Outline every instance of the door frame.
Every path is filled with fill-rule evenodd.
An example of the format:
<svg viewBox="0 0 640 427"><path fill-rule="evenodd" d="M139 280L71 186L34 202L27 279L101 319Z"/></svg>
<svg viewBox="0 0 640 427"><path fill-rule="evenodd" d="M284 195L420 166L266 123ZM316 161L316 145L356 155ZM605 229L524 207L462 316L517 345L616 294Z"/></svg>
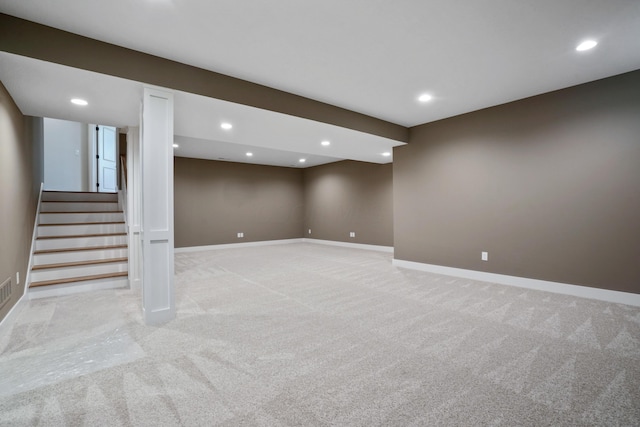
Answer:
<svg viewBox="0 0 640 427"><path fill-rule="evenodd" d="M97 149L96 130L96 126L107 126L105 125L87 124L88 140L88 145L87 150L88 156L87 160L88 164L88 168L89 192L97 192L96 182L97 184L97 163L96 159ZM117 177L120 172L120 167L119 160L120 156L119 149L119 135L120 129L115 126L116 138L115 146L116 150L116 171ZM116 183L118 183L118 179L116 179Z"/></svg>

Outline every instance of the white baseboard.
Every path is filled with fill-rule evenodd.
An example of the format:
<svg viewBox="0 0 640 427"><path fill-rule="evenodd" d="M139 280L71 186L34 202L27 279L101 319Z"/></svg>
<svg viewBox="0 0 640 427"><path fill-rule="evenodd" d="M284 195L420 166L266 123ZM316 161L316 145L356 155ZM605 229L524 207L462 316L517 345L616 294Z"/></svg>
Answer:
<svg viewBox="0 0 640 427"><path fill-rule="evenodd" d="M4 317L0 321L0 329L4 325L13 322L13 318L16 317L22 311L23 307L27 305L28 299L24 293Z"/></svg>
<svg viewBox="0 0 640 427"><path fill-rule="evenodd" d="M148 310L143 307L142 312L144 321L146 325L151 326L157 326L165 324L176 318L176 310L175 305L173 307L165 308L154 310Z"/></svg>
<svg viewBox="0 0 640 427"><path fill-rule="evenodd" d="M306 243L311 243L327 245L345 247L357 249L371 250L389 253L393 253L395 248L388 246L374 245L354 243L347 242L313 239L305 238L301 240Z"/></svg>
<svg viewBox="0 0 640 427"><path fill-rule="evenodd" d="M635 306L640 306L640 294L595 288L584 286L526 278L457 268L421 263L409 261L394 259L392 265L398 267L463 278L517 287L549 292L628 305Z"/></svg>
<svg viewBox="0 0 640 427"><path fill-rule="evenodd" d="M284 244L299 243L310 243L344 247L393 253L394 249L393 247L374 245L362 244L336 241L302 238L293 238L295 239L272 240L266 241L248 242L227 244L223 244L203 246L195 246L191 247L175 248L175 253L181 253L196 252L223 249L229 249L247 247L252 247Z"/></svg>
<svg viewBox="0 0 640 427"><path fill-rule="evenodd" d="M274 240L264 241L248 242L225 244L202 246L197 246L177 248L173 249L175 253L182 253L206 251L212 250L227 249L250 247L264 246L297 243L302 243L304 239L298 238L292 239Z"/></svg>
<svg viewBox="0 0 640 427"><path fill-rule="evenodd" d="M29 291L27 295L29 300L52 297L63 296L92 291L116 289L126 289L129 284L127 278L122 278L120 279L101 279L93 281L89 281L81 283L54 285L32 288Z"/></svg>

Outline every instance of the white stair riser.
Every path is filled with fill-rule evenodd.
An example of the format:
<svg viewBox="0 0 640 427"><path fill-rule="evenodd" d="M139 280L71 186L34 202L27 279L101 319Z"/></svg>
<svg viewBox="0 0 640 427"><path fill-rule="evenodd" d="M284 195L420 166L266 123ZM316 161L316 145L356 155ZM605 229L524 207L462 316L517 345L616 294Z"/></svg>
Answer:
<svg viewBox="0 0 640 427"><path fill-rule="evenodd" d="M121 249L91 250L40 254L35 254L33 258L33 265L36 266L49 264L73 262L76 261L84 261L126 257L128 256L128 251L125 247Z"/></svg>
<svg viewBox="0 0 640 427"><path fill-rule="evenodd" d="M48 236L58 236L73 235L94 234L117 233L126 232L125 224L121 223L119 224L91 224L73 225L51 226L38 226L37 237Z"/></svg>
<svg viewBox="0 0 640 427"><path fill-rule="evenodd" d="M110 236L71 238L41 239L36 239L36 250L46 250L55 249L74 248L87 247L111 245L118 245L127 244L127 235L120 235L118 236Z"/></svg>
<svg viewBox="0 0 640 427"><path fill-rule="evenodd" d="M41 212L82 212L89 211L87 212L104 211L119 211L118 203L107 203L97 202L93 203L71 202L66 203L64 202L41 202Z"/></svg>
<svg viewBox="0 0 640 427"><path fill-rule="evenodd" d="M66 295L97 290L127 288L128 284L128 277L123 277L121 278L113 278L85 281L68 284L54 285L30 288L28 294L28 299L34 299Z"/></svg>
<svg viewBox="0 0 640 427"><path fill-rule="evenodd" d="M101 213L95 212L97 213L41 213L39 221L40 224L50 224L73 223L91 223L123 221L124 217L123 212L115 212Z"/></svg>
<svg viewBox="0 0 640 427"><path fill-rule="evenodd" d="M42 201L103 201L110 202L117 201L118 197L117 193L85 193L63 192L50 192L44 191L42 197Z"/></svg>
<svg viewBox="0 0 640 427"><path fill-rule="evenodd" d="M123 262L111 263L85 266L66 267L60 268L40 270L32 270L30 277L31 283L35 282L60 279L102 274L121 272L127 272L127 261Z"/></svg>

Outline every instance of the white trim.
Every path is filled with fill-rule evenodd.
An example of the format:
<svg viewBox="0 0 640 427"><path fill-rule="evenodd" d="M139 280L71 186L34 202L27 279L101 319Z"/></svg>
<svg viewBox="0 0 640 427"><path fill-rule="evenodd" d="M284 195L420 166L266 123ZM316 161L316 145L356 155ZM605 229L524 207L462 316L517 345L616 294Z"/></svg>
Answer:
<svg viewBox="0 0 640 427"><path fill-rule="evenodd" d="M247 247L252 247L284 244L301 243L306 243L319 244L344 247L367 250L371 250L390 253L394 253L394 248L386 246L373 245L334 241L303 238L295 238L291 239L274 240L236 243L189 247L175 248L175 253L179 253L196 252L223 249L229 249Z"/></svg>
<svg viewBox="0 0 640 427"><path fill-rule="evenodd" d="M393 265L398 267L476 280L511 286L555 293L628 305L633 306L640 306L640 294L609 290L542 280L492 273L435 265L415 262L403 260L393 259Z"/></svg>
<svg viewBox="0 0 640 427"><path fill-rule="evenodd" d="M84 282L85 283L74 283L36 287L30 290L28 297L29 300L52 297L62 296L99 290L122 289L128 287L128 281L126 277L115 279L110 278Z"/></svg>
<svg viewBox="0 0 640 427"><path fill-rule="evenodd" d="M389 253L393 253L395 248L391 246L387 246L364 244L355 243L336 241L324 240L316 239L302 238L303 242L308 243L320 244L327 245L344 247L367 250L371 250Z"/></svg>
<svg viewBox="0 0 640 427"><path fill-rule="evenodd" d="M44 182L41 182L41 185L38 200L36 212L34 222L34 229L33 229L30 254L26 275L24 282L23 296L27 294L31 278L31 272L33 260L33 254L35 250L36 239L37 237L37 232L39 225L39 217L41 205L43 190L44 186Z"/></svg>
<svg viewBox="0 0 640 427"><path fill-rule="evenodd" d="M28 298L23 294L4 317L4 318L0 320L0 329L9 322L13 322L13 317L16 317L23 308L28 302Z"/></svg>
<svg viewBox="0 0 640 427"><path fill-rule="evenodd" d="M247 247L253 247L285 244L298 243L302 243L304 239L300 238L295 238L293 239L274 240L266 241L245 242L239 243L223 244L203 246L198 246L175 248L175 253L182 253L206 251L213 250L238 248Z"/></svg>

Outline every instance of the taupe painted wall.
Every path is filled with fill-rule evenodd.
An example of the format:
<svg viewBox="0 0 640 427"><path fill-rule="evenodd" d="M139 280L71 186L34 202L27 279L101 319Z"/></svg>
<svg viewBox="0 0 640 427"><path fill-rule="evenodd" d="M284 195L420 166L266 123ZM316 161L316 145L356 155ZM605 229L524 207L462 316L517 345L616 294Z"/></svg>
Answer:
<svg viewBox="0 0 640 427"><path fill-rule="evenodd" d="M395 257L399 259L609 289L640 293L640 71L626 74L412 128L409 144L394 150L394 209ZM489 252L489 262L480 261L481 250Z"/></svg>
<svg viewBox="0 0 640 427"><path fill-rule="evenodd" d="M42 176L42 170L33 167L42 161L42 154L34 150L30 139L38 128L23 116L4 86L0 83L0 243L0 284L11 276L13 283L11 300L0 309L0 320L4 317L23 294L30 251L30 246L39 189ZM20 284L16 284L16 272L20 273Z"/></svg>
<svg viewBox="0 0 640 427"><path fill-rule="evenodd" d="M343 161L310 168L304 170L305 195L305 237L318 239L387 246L393 246L393 177L391 164L382 165L352 161ZM348 237L351 230L357 234L355 238ZM308 234L309 227L313 232Z"/></svg>
<svg viewBox="0 0 640 427"><path fill-rule="evenodd" d="M235 163L176 157L174 175L174 199L175 247L183 247L298 238L302 237L303 221L303 186L302 171L298 169ZM244 238L238 240L236 232L244 232Z"/></svg>

